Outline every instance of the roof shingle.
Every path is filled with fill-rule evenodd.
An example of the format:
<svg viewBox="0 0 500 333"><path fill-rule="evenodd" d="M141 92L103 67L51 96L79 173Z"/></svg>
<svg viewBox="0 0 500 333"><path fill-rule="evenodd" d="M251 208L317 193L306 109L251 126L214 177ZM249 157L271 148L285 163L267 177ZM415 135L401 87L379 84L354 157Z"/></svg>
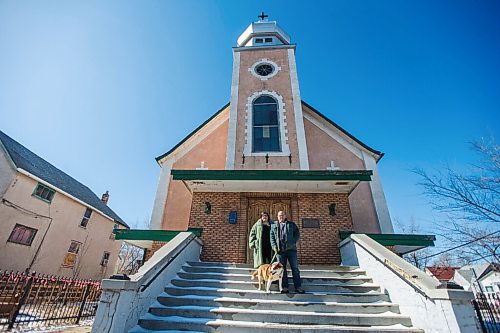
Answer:
<svg viewBox="0 0 500 333"><path fill-rule="evenodd" d="M22 169L35 176L45 181L55 187L71 195L87 204L97 210L102 212L113 219L118 223L128 228L129 227L114 211L101 201L99 197L87 187L34 153L1 131L0 132L0 140L16 167Z"/></svg>

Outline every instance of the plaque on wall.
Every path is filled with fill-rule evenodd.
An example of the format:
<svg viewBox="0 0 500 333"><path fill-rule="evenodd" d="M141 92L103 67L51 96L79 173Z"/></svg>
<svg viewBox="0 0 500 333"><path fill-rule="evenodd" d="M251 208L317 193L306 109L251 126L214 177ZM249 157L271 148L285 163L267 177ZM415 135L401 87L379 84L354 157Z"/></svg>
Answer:
<svg viewBox="0 0 500 333"><path fill-rule="evenodd" d="M302 221L302 227L305 228L320 228L320 223L319 219L307 218L303 218Z"/></svg>

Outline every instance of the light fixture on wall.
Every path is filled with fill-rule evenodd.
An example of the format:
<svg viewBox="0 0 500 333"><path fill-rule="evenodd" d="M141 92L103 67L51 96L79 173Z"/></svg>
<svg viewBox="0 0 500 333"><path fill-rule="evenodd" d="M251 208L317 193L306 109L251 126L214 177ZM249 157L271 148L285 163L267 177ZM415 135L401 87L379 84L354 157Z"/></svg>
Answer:
<svg viewBox="0 0 500 333"><path fill-rule="evenodd" d="M204 212L207 214L211 214L211 204L209 202L205 202Z"/></svg>
<svg viewBox="0 0 500 333"><path fill-rule="evenodd" d="M336 215L336 204L334 203L330 204L328 207L329 211L329 215L334 216Z"/></svg>

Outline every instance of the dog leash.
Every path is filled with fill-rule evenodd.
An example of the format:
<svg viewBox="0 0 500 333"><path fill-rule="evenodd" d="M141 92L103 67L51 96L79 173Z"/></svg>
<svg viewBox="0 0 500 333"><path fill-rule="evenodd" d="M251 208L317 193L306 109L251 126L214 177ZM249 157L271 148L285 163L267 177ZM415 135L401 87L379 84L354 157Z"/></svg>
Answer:
<svg viewBox="0 0 500 333"><path fill-rule="evenodd" d="M274 258L272 258L270 263L274 263L273 262L276 257L278 252L275 252L274 256L272 257Z"/></svg>

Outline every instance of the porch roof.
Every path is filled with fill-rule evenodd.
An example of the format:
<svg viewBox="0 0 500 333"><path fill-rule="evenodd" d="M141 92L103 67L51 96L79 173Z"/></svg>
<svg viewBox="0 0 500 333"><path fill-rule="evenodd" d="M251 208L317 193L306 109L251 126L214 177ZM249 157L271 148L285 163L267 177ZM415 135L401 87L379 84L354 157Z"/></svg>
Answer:
<svg viewBox="0 0 500 333"><path fill-rule="evenodd" d="M122 240L135 246L142 248L151 248L154 241L169 242L182 231L166 230L133 229L114 229L113 231L116 240ZM200 237L203 230L202 228L189 228L184 231L192 232L195 236Z"/></svg>
<svg viewBox="0 0 500 333"><path fill-rule="evenodd" d="M384 246L393 246L395 252L401 255L409 253L428 247L435 247L434 241L436 241L436 235L403 234L366 234L366 235L379 243ZM353 231L340 231L339 234L342 241L347 238L352 234L356 233Z"/></svg>
<svg viewBox="0 0 500 333"><path fill-rule="evenodd" d="M177 180L183 181L187 188L193 192L273 192L306 193L345 192L349 193L358 185L360 181L371 181L371 175L374 173L370 170L336 170L332 171L318 170L180 170L174 169L170 171L174 181Z"/></svg>

